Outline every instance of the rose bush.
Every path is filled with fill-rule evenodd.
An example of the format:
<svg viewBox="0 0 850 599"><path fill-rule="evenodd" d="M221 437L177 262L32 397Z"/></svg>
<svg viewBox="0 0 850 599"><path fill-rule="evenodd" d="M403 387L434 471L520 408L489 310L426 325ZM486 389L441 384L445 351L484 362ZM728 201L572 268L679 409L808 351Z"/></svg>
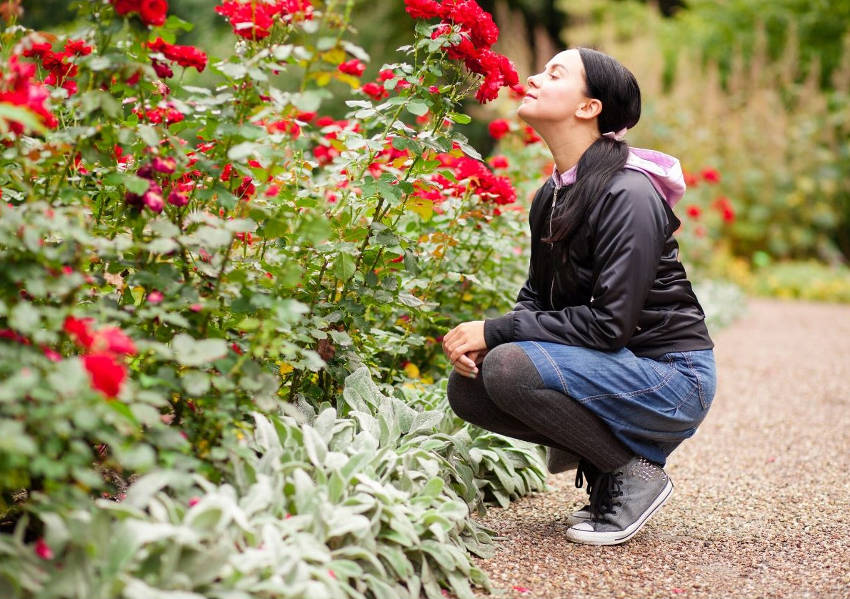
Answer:
<svg viewBox="0 0 850 599"><path fill-rule="evenodd" d="M339 596L398 596L397 588L435 596L443 584L464 595L470 568L464 547L483 551L488 539L465 516L486 494L501 502L543 486L539 450L467 427L452 415L444 399L447 365L439 349L440 334L459 321L507 310L526 265L519 258L527 223L516 202L526 198L538 153L532 144L485 164L457 127L470 119L457 110L465 96L485 103L518 81L510 61L491 50L499 30L474 1L406 2L415 34L396 63L382 65L377 81L361 81L368 54L348 39L350 2L340 10L302 0L224 2L214 8L233 27L234 54L220 58L175 42L191 25L169 14L166 0L81 2L79 27L67 38L10 25L2 32L0 66L0 261L0 485L2 518L0 584L5 596L140 596L155 588L217 594L236 587L210 582L271 540L259 532L263 518L284 518L284 512L255 513L194 522L207 533L235 523L248 536L215 545L222 561L200 564L178 582L166 558L171 537L122 537L123 530L162 520L161 506L235 493L246 502L265 476L280 476L287 513L314 520L297 542L349 556L334 576L292 564L287 584L266 587L267 561L255 565L262 578L249 592L293 597L318 581ZM328 536L353 498L381 498L370 525ZM178 484L154 502L144 484L168 470L197 485L185 493ZM318 515L301 497L298 470L313 480L326 508ZM346 115L323 114L323 102L346 93ZM407 534L407 498L422 509L414 536ZM90 547L117 535L133 542L105 553ZM282 468L262 474L253 460L268 453ZM283 457L267 439L271 429L293 450ZM190 70L215 78L209 86L194 85ZM88 572L85 584L70 582L68 571ZM192 537L197 548L226 537ZM376 381L353 400L364 380ZM357 582L365 567L370 583ZM137 499L123 508L124 493ZM259 420L273 427L254 431Z"/></svg>

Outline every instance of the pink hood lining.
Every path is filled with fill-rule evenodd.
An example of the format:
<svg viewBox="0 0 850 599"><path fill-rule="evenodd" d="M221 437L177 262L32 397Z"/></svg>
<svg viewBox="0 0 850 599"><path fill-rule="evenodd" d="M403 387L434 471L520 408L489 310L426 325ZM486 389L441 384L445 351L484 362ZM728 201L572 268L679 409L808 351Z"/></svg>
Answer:
<svg viewBox="0 0 850 599"><path fill-rule="evenodd" d="M646 174L655 188L668 204L672 207L682 198L686 190L686 186L680 162L677 158L661 152L649 149L630 147L629 154L625 167ZM568 185L575 182L577 166L576 164L567 171L561 174L555 166L552 176L557 185Z"/></svg>

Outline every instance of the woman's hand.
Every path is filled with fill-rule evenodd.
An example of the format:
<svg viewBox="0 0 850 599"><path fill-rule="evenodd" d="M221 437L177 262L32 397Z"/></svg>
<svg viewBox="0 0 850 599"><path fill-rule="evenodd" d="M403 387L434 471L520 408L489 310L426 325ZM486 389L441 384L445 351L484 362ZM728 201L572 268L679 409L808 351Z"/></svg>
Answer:
<svg viewBox="0 0 850 599"><path fill-rule="evenodd" d="M471 321L460 324L449 331L444 337L442 343L444 352L459 373L465 376L474 376L478 369L476 360L482 359L488 350L484 338L484 321Z"/></svg>

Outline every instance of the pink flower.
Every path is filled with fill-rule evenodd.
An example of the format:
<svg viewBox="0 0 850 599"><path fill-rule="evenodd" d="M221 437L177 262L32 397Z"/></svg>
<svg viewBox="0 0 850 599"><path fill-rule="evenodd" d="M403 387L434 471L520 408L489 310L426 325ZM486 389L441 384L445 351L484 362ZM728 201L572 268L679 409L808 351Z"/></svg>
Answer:
<svg viewBox="0 0 850 599"><path fill-rule="evenodd" d="M183 193L177 190L172 190L169 194L167 201L171 205L179 207L184 206L188 204L188 197Z"/></svg>
<svg viewBox="0 0 850 599"><path fill-rule="evenodd" d="M164 174L173 174L176 168L176 162L174 158L168 157L165 158L155 157L152 162L152 167L154 171Z"/></svg>
<svg viewBox="0 0 850 599"><path fill-rule="evenodd" d="M53 552L51 548L46 543L43 538L38 538L35 544L34 551L38 557L44 560L49 560L53 559Z"/></svg>
<svg viewBox="0 0 850 599"><path fill-rule="evenodd" d="M153 189L154 185L152 182L150 189L142 196L142 201L153 213L160 213L164 207L164 201L161 194L161 190Z"/></svg>
<svg viewBox="0 0 850 599"><path fill-rule="evenodd" d="M161 303L164 299L164 295L160 291L154 290L149 293L147 297L147 301L152 304L156 304Z"/></svg>
<svg viewBox="0 0 850 599"><path fill-rule="evenodd" d="M188 501L188 506L193 507L196 505L200 502L200 498L196 496L192 496Z"/></svg>
<svg viewBox="0 0 850 599"><path fill-rule="evenodd" d="M44 346L41 348L43 353L49 360L53 362L57 362L61 361L62 357L59 353L48 347Z"/></svg>

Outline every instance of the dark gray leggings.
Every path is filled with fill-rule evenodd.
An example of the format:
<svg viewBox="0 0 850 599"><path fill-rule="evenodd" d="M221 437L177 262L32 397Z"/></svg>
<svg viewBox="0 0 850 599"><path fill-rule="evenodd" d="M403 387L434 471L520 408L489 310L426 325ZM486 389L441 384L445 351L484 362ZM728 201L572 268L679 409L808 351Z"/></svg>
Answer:
<svg viewBox="0 0 850 599"><path fill-rule="evenodd" d="M536 367L519 346L508 343L497 346L488 352L479 368L476 378L468 378L454 371L450 375L447 392L450 405L457 415L464 420L493 432L562 450L584 459L603 472L610 472L626 463L633 456L612 433L605 423L575 400L557 390L545 388Z"/></svg>

